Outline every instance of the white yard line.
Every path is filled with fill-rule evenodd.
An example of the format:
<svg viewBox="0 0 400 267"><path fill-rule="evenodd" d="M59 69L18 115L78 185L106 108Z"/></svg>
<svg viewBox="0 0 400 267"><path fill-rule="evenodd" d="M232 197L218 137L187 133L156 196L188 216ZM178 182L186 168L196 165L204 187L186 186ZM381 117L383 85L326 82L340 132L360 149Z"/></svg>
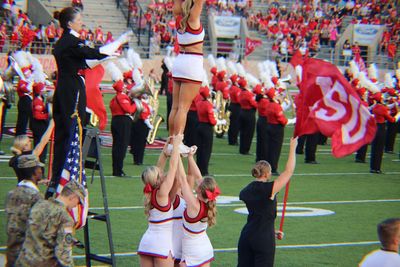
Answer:
<svg viewBox="0 0 400 267"><path fill-rule="evenodd" d="M348 242L332 243L310 244L285 245L277 245L276 248L279 249L300 249L319 248L342 247L365 246L375 245L380 243L377 241L360 241L358 242ZM214 252L220 253L229 252L237 252L237 248L216 248L218 249L214 249ZM115 256L122 257L127 257L136 256L138 252L122 252L120 253L115 253ZM75 255L74 258L77 259L85 258L85 255ZM0 246L0 251L3 251L7 248L3 246L1 248ZM110 256L110 254L98 254L101 256Z"/></svg>
<svg viewBox="0 0 400 267"><path fill-rule="evenodd" d="M355 204L378 203L393 203L400 202L400 199L377 199L375 200L350 200L328 201L316 201L294 202L289 202L286 204L291 205L322 205L331 204L335 205L346 204ZM108 210L128 210L143 209L143 206L122 206L118 207L114 206L115 207L111 206ZM234 203L230 204L218 204L218 207L222 208L223 207L241 207L246 206L242 203ZM102 210L105 208L101 207L90 207L90 210ZM0 212L4 212L4 209L0 209ZM280 202L278 205L282 205Z"/></svg>
<svg viewBox="0 0 400 267"><path fill-rule="evenodd" d="M343 176L362 175L375 175L368 172L345 172L343 173L295 173L294 176ZM218 177L250 177L250 174L215 174L211 176ZM5 177L0 177L0 180L16 180L16 177L13 176L9 177L3 176ZM384 172L384 175L396 175L400 174L400 172ZM136 175L132 176L127 176L123 178L119 178L121 179L140 178L140 176ZM105 178L108 178L119 179L114 176L105 176ZM89 178L92 176L88 175L86 176ZM95 178L99 178L99 176L94 176Z"/></svg>

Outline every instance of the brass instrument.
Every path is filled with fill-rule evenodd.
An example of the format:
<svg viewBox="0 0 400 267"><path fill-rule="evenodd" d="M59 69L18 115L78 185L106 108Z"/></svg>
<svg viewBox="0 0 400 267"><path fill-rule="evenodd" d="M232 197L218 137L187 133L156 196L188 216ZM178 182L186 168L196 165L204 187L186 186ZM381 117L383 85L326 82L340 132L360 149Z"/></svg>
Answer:
<svg viewBox="0 0 400 267"><path fill-rule="evenodd" d="M230 118L229 120L230 114L231 112L227 110L227 106L228 102L227 100L223 98L223 93L219 91L215 93L214 104L215 110L216 110L214 114L217 120L217 123L214 127L214 130L216 134L216 137L221 138L223 137L224 133L228 131L230 123ZM219 122L223 120L227 121L226 122L225 124L218 123Z"/></svg>
<svg viewBox="0 0 400 267"><path fill-rule="evenodd" d="M149 78L146 83L152 93L149 96L149 104L152 108L152 113L149 119L153 127L149 132L147 138L147 143L150 144L154 143L155 138L159 127L160 125L164 120L162 116L158 114L159 104L158 95L159 91L154 90L154 80Z"/></svg>

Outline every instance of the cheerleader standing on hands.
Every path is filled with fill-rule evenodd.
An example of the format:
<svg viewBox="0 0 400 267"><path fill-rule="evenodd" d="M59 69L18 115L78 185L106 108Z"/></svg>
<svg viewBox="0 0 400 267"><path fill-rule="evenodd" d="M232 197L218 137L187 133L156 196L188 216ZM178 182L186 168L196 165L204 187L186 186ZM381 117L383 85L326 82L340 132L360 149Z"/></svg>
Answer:
<svg viewBox="0 0 400 267"><path fill-rule="evenodd" d="M213 178L209 177L201 178L201 174L199 169L197 166L192 153L190 153L188 157L188 168L193 175L196 182L196 190L197 198L193 193L192 189L185 175L179 175L181 184L183 197L186 203L186 208L183 215L183 229L182 252L181 267L210 266L210 262L214 260L213 248L206 232L207 227L215 225L217 212L216 207L216 199L220 192L216 182Z"/></svg>
<svg viewBox="0 0 400 267"><path fill-rule="evenodd" d="M203 8L204 0L175 0L173 10L176 17L177 33L177 40L180 47L180 52L173 63L172 76L174 81L173 90L173 100L172 109L169 118L169 131L170 135L182 134L184 130L186 122L188 110L193 100L197 94L201 85L203 76L203 44L205 33L200 21L200 16Z"/></svg>
<svg viewBox="0 0 400 267"><path fill-rule="evenodd" d="M169 195L173 185L178 165L179 157L178 145L182 143L183 135L175 135L172 141L173 146L168 173L164 174L161 167L165 162L166 158L166 146L160 156L157 166L151 166L146 168L142 174L142 180L145 185L144 190L144 207L145 213L148 217L149 225L140 242L138 252L140 259L140 264L142 267L163 266L173 266L172 247L173 207Z"/></svg>

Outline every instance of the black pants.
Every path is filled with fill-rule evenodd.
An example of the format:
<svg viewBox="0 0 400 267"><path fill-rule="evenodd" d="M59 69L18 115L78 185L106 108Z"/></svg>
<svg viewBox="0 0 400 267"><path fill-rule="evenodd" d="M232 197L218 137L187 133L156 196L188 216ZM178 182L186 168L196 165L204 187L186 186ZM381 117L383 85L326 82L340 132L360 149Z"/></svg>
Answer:
<svg viewBox="0 0 400 267"><path fill-rule="evenodd" d="M111 123L111 131L113 140L112 147L112 163L113 175L121 175L123 172L123 163L131 136L132 120L130 117L124 115L120 116L113 116Z"/></svg>
<svg viewBox="0 0 400 267"><path fill-rule="evenodd" d="M298 143L296 149L296 154L304 154L304 146L306 139L306 135L303 135L298 137Z"/></svg>
<svg viewBox="0 0 400 267"><path fill-rule="evenodd" d="M366 158L366 156L368 148L368 144L365 144L365 145L358 149L356 153L355 159L361 161L365 162Z"/></svg>
<svg viewBox="0 0 400 267"><path fill-rule="evenodd" d="M373 170L381 170L381 165L384 147L385 142L386 128L386 124L384 123L377 123L377 129L375 137L371 144L371 148L370 169Z"/></svg>
<svg viewBox="0 0 400 267"><path fill-rule="evenodd" d="M259 116L257 120L256 131L257 135L256 152L256 162L262 160L267 160L267 153L268 149L267 138L267 119L264 117Z"/></svg>
<svg viewBox="0 0 400 267"><path fill-rule="evenodd" d="M184 132L184 144L190 147L196 144L197 144L196 137L197 139L197 132L198 120L197 112L195 111L189 111L187 115L187 119Z"/></svg>
<svg viewBox="0 0 400 267"><path fill-rule="evenodd" d="M168 121L170 113L171 113L172 105L172 94L170 93L169 92L167 88L166 92L166 96L167 112L167 130L169 130L169 125Z"/></svg>
<svg viewBox="0 0 400 267"><path fill-rule="evenodd" d="M254 135L255 127L255 109L245 110L241 109L240 116L240 125L239 129L240 131L240 143L239 150L240 154L249 154L250 149L251 147L251 143Z"/></svg>
<svg viewBox="0 0 400 267"><path fill-rule="evenodd" d="M266 135L267 148L268 148L266 156L267 156L266 160L270 163L272 173L273 173L277 172L278 164L282 146L284 137L284 126L280 124L268 124L267 129L267 137Z"/></svg>
<svg viewBox="0 0 400 267"><path fill-rule="evenodd" d="M240 105L235 103L231 103L229 107L229 109L231 113L229 119L230 119L230 123L228 131L228 144L231 145L237 145L238 143L239 125L240 107Z"/></svg>
<svg viewBox="0 0 400 267"><path fill-rule="evenodd" d="M197 134L197 144L198 148L197 153L197 164L203 176L209 174L208 169L209 162L211 155L212 151L213 139L213 126L208 123L199 123L197 127L196 126Z"/></svg>
<svg viewBox="0 0 400 267"><path fill-rule="evenodd" d="M39 144L41 139L48 127L48 120L42 120L32 119L30 125L31 130L33 134L33 142L35 148L37 144ZM43 164L46 160L47 149L47 145L46 145L43 150L39 157L41 162L43 162Z"/></svg>
<svg viewBox="0 0 400 267"><path fill-rule="evenodd" d="M2 141L2 139L4 132L4 127L6 118L7 110L7 109L11 108L11 106L8 102L8 100L2 99L4 100L0 100L1 101L3 102L2 113L2 115L0 119L1 120L0 137L0 141Z"/></svg>
<svg viewBox="0 0 400 267"><path fill-rule="evenodd" d="M135 164L143 164L144 153L149 129L146 125L142 119L138 119L136 122L132 122L131 128L130 141L130 152L133 156L133 160Z"/></svg>
<svg viewBox="0 0 400 267"><path fill-rule="evenodd" d="M385 148L385 152L393 152L394 150L394 146L396 137L400 123L400 122L395 122L393 123L387 122L386 137Z"/></svg>
<svg viewBox="0 0 400 267"><path fill-rule="evenodd" d="M242 231L239 239L238 248L238 263L237 267L274 267L275 245L275 232L272 227L256 233L249 233Z"/></svg>
<svg viewBox="0 0 400 267"><path fill-rule="evenodd" d="M316 152L319 139L320 136L319 133L316 133L312 134L306 135L305 149L305 161L316 161Z"/></svg>
<svg viewBox="0 0 400 267"><path fill-rule="evenodd" d="M26 134L29 121L32 120L32 99L28 96L24 96L19 99L17 107L18 111L17 121L16 126L16 136Z"/></svg>

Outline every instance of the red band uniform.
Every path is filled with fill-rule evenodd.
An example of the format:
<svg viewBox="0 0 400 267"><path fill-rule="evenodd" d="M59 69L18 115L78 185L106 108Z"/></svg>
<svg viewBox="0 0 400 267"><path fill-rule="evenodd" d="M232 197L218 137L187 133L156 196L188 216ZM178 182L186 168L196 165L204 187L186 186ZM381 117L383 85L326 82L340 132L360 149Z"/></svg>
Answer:
<svg viewBox="0 0 400 267"><path fill-rule="evenodd" d="M131 116L136 110L136 105L132 103L130 99L123 91L124 85L122 81L117 81L113 86L117 93L115 97L111 100L110 104L110 108L112 115L111 127L111 131L113 139L112 152L112 156L113 176L125 176L125 173L123 171L123 163L126 153L130 138L131 132L131 125L132 121Z"/></svg>
<svg viewBox="0 0 400 267"><path fill-rule="evenodd" d="M255 112L257 107L257 103L254 98L254 94L246 89L247 83L244 79L239 80L239 84L242 90L239 96L239 103L241 107L240 115L239 119L240 123L239 122L240 128L240 139L239 150L240 154L249 154L251 146L252 139L254 135L255 127Z"/></svg>
<svg viewBox="0 0 400 267"><path fill-rule="evenodd" d="M217 122L214 115L213 106L208 100L210 93L208 87L203 87L200 89L200 93L202 100L196 103L198 119L198 124L196 128L197 136L197 144L198 148L197 153L197 164L203 176L209 174L208 169L209 162L211 155L212 151L213 139L213 132L214 134L213 126L215 126Z"/></svg>
<svg viewBox="0 0 400 267"><path fill-rule="evenodd" d="M45 86L44 84L39 82L33 85L33 90L35 97L32 103L32 109L33 117L30 126L31 130L33 134L33 143L35 148L37 144L39 144L41 139L43 135L47 129L49 122L49 115L48 110L44 101L42 94L42 92ZM40 156L40 161L45 163L46 158L47 148L47 144Z"/></svg>
<svg viewBox="0 0 400 267"><path fill-rule="evenodd" d="M230 78L232 82L232 85L229 90L230 105L229 106L230 115L229 120L230 118L230 123L228 131L228 144L231 145L237 145L238 143L239 125L240 107L239 100L239 95L241 91L240 89L237 85L238 76L233 74Z"/></svg>
<svg viewBox="0 0 400 267"><path fill-rule="evenodd" d="M19 100L17 105L18 113L16 127L16 136L26 134L28 124L32 119L32 83L22 80L20 80L17 86L17 93L19 97ZM30 72L29 70L24 71L24 74Z"/></svg>
<svg viewBox="0 0 400 267"><path fill-rule="evenodd" d="M371 97L378 103L373 107L372 112L375 117L377 125L377 131L374 139L371 144L370 173L381 173L381 165L384 147L385 142L386 126L385 122L387 121L391 122L395 122L395 118L391 116L387 107L382 104L382 96L380 92L375 94Z"/></svg>
<svg viewBox="0 0 400 267"><path fill-rule="evenodd" d="M130 145L130 152L133 156L133 163L136 165L142 165L143 163L144 153L147 140L148 132L149 134L149 127L145 124L145 120L149 118L151 113L149 105L141 99L142 106L143 104L143 109L140 114L138 119L132 122L131 126Z"/></svg>

